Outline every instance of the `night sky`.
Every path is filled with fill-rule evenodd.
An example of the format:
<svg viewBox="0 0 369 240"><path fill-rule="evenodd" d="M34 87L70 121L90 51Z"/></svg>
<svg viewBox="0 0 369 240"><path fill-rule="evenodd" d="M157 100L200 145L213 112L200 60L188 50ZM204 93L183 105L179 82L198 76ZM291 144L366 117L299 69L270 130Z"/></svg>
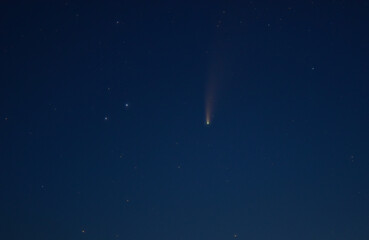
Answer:
<svg viewBox="0 0 369 240"><path fill-rule="evenodd" d="M0 238L6 240L186 240L368 240L369 233L369 2L360 0L292 1L166 1L1 1L0 9Z"/></svg>

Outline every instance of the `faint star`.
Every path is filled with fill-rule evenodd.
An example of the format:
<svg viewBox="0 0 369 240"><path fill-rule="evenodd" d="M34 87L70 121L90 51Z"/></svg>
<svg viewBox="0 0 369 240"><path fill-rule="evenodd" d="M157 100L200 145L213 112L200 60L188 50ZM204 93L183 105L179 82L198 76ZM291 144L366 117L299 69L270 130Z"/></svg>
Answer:
<svg viewBox="0 0 369 240"><path fill-rule="evenodd" d="M104 120L107 121L108 119L107 115L106 117L105 115Z"/></svg>
<svg viewBox="0 0 369 240"><path fill-rule="evenodd" d="M126 102L125 107L128 107L130 105L127 103Z"/></svg>
<svg viewBox="0 0 369 240"><path fill-rule="evenodd" d="M83 229L80 231L83 233L85 233L85 230Z"/></svg>

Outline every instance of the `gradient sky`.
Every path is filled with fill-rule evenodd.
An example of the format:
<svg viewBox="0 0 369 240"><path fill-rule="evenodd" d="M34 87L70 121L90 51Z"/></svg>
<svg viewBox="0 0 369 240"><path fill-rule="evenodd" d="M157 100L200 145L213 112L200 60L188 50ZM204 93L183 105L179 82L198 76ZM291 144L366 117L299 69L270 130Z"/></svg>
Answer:
<svg viewBox="0 0 369 240"><path fill-rule="evenodd" d="M0 9L0 238L10 240L119 240L321 240L368 240L369 234L369 1L270 1L250 1L159 1L1 1ZM206 101L211 98L211 124L206 126Z"/></svg>

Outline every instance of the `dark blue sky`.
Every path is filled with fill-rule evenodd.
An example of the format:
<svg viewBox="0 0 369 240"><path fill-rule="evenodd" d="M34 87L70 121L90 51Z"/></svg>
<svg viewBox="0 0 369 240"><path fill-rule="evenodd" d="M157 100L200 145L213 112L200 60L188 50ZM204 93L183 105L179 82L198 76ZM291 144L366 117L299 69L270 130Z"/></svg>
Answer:
<svg viewBox="0 0 369 240"><path fill-rule="evenodd" d="M0 188L0 238L10 240L121 239L144 240L220 240L251 239L258 240L369 239L369 101L369 3L365 1L328 1L237 1L169 2L135 1L59 1L3 1L0 6ZM211 125L205 125L205 101L212 97Z"/></svg>

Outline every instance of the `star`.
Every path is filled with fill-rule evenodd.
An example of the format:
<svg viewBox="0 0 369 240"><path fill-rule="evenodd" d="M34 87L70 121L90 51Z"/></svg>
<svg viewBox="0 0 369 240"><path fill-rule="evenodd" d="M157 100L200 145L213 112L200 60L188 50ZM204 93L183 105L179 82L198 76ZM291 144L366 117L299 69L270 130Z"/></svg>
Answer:
<svg viewBox="0 0 369 240"><path fill-rule="evenodd" d="M105 115L104 120L107 121L108 119L107 115L106 117Z"/></svg>

